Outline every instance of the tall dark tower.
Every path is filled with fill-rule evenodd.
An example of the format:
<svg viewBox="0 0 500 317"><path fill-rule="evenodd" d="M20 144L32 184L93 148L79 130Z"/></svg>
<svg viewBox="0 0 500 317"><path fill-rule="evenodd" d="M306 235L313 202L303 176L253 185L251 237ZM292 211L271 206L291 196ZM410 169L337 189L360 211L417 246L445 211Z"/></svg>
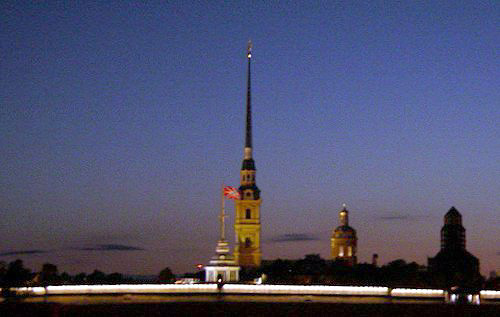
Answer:
<svg viewBox="0 0 500 317"><path fill-rule="evenodd" d="M235 206L236 212L234 229L236 237L236 243L234 255L239 266L246 267L253 267L260 266L261 262L260 235L260 206L261 202L260 195L260 191L256 185L256 173L255 164L252 154L252 122L251 99L251 70L252 44L249 40L247 50L247 58L248 62L247 79L246 116L245 141L243 162L240 172L240 184L239 191L241 199L235 201Z"/></svg>
<svg viewBox="0 0 500 317"><path fill-rule="evenodd" d="M455 207L451 207L444 217L444 224L441 230L441 248L434 258L428 258L429 271L432 275L436 287L443 287L445 288L454 286L477 287L481 285L481 277L479 271L479 260L466 250L465 228L462 225L462 216Z"/></svg>
<svg viewBox="0 0 500 317"><path fill-rule="evenodd" d="M450 249L465 250L466 243L465 238L465 229L462 225L462 217L455 207L452 207L446 214L444 217L444 225L441 230L441 250Z"/></svg>

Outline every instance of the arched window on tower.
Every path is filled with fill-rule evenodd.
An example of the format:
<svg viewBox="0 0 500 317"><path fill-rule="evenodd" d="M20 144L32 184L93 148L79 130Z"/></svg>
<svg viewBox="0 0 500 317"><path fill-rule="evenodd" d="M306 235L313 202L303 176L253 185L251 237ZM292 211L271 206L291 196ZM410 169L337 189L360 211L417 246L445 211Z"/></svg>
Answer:
<svg viewBox="0 0 500 317"><path fill-rule="evenodd" d="M353 247L349 246L347 248L347 254L350 258L352 255L352 248Z"/></svg>
<svg viewBox="0 0 500 317"><path fill-rule="evenodd" d="M245 241L245 247L247 248L251 247L251 240L250 238L246 238Z"/></svg>
<svg viewBox="0 0 500 317"><path fill-rule="evenodd" d="M344 247L343 246L339 246L339 256L342 257L344 256Z"/></svg>
<svg viewBox="0 0 500 317"><path fill-rule="evenodd" d="M251 219L251 210L250 209L246 209L246 217L244 218L248 219Z"/></svg>

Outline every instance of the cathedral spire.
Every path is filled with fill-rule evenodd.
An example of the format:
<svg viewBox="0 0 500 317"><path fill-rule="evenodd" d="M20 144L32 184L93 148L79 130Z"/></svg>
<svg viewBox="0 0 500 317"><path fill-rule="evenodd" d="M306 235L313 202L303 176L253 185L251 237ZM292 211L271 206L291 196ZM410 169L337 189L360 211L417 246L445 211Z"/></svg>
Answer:
<svg viewBox="0 0 500 317"><path fill-rule="evenodd" d="M244 155L244 159L252 159L252 137L251 104L251 65L252 47L252 43L249 39L247 49L248 68L247 73L247 89L246 112L246 125L245 142Z"/></svg>
<svg viewBox="0 0 500 317"><path fill-rule="evenodd" d="M245 139L243 163L240 172L240 186L238 190L241 198L235 201L235 217L234 230L236 238L236 242L234 255L238 264L244 267L258 267L261 263L260 230L261 226L260 221L260 191L256 184L256 170L254 160L252 154L252 130L251 87L251 70L252 44L249 40L246 53L247 61L247 88L246 111Z"/></svg>

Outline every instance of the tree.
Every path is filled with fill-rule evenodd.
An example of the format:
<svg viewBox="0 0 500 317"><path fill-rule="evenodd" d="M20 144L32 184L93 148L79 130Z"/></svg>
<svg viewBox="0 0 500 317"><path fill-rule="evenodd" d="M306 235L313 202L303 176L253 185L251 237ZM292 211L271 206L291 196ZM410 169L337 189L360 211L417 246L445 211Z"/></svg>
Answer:
<svg viewBox="0 0 500 317"><path fill-rule="evenodd" d="M7 268L3 267L0 271L0 280L1 284L0 285L3 297L6 298L16 295L15 292L11 292L10 289L12 287L16 287L25 286L30 279L31 281L32 275L29 269L24 268L23 261L18 259L8 264Z"/></svg>
<svg viewBox="0 0 500 317"><path fill-rule="evenodd" d="M291 277L294 273L292 266L293 266L293 261L287 260L278 259L266 264L262 266L262 272L268 276L269 283L291 283Z"/></svg>
<svg viewBox="0 0 500 317"><path fill-rule="evenodd" d="M3 288L4 282L5 277L7 269L7 265L4 261L0 261L0 288Z"/></svg>
<svg viewBox="0 0 500 317"><path fill-rule="evenodd" d="M303 259L296 261L296 269L299 273L313 275L320 275L324 273L326 266L325 260L321 258L319 254L308 254Z"/></svg>
<svg viewBox="0 0 500 317"><path fill-rule="evenodd" d="M75 284L85 284L87 281L87 276L84 272L77 274L73 279Z"/></svg>
<svg viewBox="0 0 500 317"><path fill-rule="evenodd" d="M158 278L160 283L171 283L175 280L175 276L172 272L169 267L167 267L161 271Z"/></svg>
<svg viewBox="0 0 500 317"><path fill-rule="evenodd" d="M61 284L70 284L72 280L71 274L70 276L67 272L64 272L60 274L60 280Z"/></svg>
<svg viewBox="0 0 500 317"><path fill-rule="evenodd" d="M112 284L116 284L123 283L123 275L120 273L115 272L108 275L107 278L108 283Z"/></svg>
<svg viewBox="0 0 500 317"><path fill-rule="evenodd" d="M87 276L87 281L92 284L102 284L106 282L106 275L102 272L96 269L94 272Z"/></svg>
<svg viewBox="0 0 500 317"><path fill-rule="evenodd" d="M4 279L4 283L5 287L12 287L25 286L26 282L30 281L32 276L30 269L24 268L23 261L18 258L16 261L10 262L5 273Z"/></svg>
<svg viewBox="0 0 500 317"><path fill-rule="evenodd" d="M4 261L0 261L0 284L2 280L5 275L7 270L7 265Z"/></svg>

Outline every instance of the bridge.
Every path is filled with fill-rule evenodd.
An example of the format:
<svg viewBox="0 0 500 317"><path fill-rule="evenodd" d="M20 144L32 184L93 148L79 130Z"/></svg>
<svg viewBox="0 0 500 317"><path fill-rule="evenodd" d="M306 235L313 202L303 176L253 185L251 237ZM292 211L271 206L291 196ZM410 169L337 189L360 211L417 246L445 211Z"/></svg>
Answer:
<svg viewBox="0 0 500 317"><path fill-rule="evenodd" d="M404 300L419 301L431 301L445 303L461 302L474 304L493 303L500 303L500 291L492 290L483 290L475 294L456 294L440 289L394 288L374 286L341 286L319 285L273 285L263 284L259 285L247 284L210 284L130 284L108 285L67 285L40 287L22 287L9 289L21 298L30 299L43 298L50 301L59 297L84 296L133 296L137 298L141 296L167 295L174 296L245 296L246 299L250 296L267 296L268 300L279 297L281 301L294 297L304 298L304 296L313 296L317 298L336 298L345 302L359 301L386 302L404 302Z"/></svg>

